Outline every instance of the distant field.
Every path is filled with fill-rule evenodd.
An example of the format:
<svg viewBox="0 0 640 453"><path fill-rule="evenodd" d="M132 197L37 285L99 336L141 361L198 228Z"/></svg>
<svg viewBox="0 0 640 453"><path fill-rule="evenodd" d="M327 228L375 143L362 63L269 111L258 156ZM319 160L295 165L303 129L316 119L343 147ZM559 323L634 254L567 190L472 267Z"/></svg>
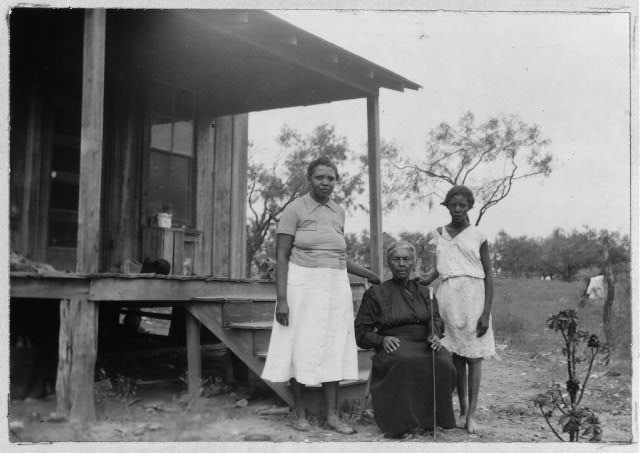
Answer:
<svg viewBox="0 0 640 453"><path fill-rule="evenodd" d="M494 331L497 342L507 344L511 347L524 352L547 352L560 350L562 346L558 334L546 330L545 324L549 316L563 309L576 308L579 317L580 328L596 334L604 340L602 322L603 300L588 301L582 309L578 304L580 295L584 288L582 282L545 281L530 279L496 279L492 314ZM613 305L612 323L615 331L616 358L631 358L631 307L629 285L629 280L618 280L616 284L616 293Z"/></svg>
<svg viewBox="0 0 640 453"><path fill-rule="evenodd" d="M573 308L577 310L580 322L580 328L596 334L604 340L602 317L603 300L588 301L582 309L578 304L581 292L585 290L582 282L543 281L534 279L495 279L494 302L492 312L494 333L497 343L506 344L511 348L523 352L537 353L548 352L560 352L562 346L559 335L546 329L546 321L549 316L563 309ZM631 307L629 287L629 280L616 281L616 295L614 300L612 322L614 327L616 351L612 358L626 361L630 373L631 339ZM141 325L146 331L161 335L167 335L169 330L169 321L144 317ZM146 311L170 313L170 308L146 309Z"/></svg>

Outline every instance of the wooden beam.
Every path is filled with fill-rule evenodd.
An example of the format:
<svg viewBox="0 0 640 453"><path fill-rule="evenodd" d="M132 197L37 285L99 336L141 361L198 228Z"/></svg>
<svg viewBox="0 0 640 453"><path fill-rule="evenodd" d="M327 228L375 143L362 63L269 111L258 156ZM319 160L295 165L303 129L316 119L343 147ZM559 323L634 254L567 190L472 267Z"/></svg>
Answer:
<svg viewBox="0 0 640 453"><path fill-rule="evenodd" d="M372 270L382 278L383 266L383 255L381 185L380 144L379 119L379 103L378 96L372 96L367 98L367 113L368 147L369 183L370 213L370 240L371 262Z"/></svg>
<svg viewBox="0 0 640 453"><path fill-rule="evenodd" d="M232 123L233 130L232 134L231 189L230 220L230 261L230 278L246 278L246 221L247 187L248 149L248 114L233 116Z"/></svg>
<svg viewBox="0 0 640 453"><path fill-rule="evenodd" d="M19 276L11 275L10 280L10 298L40 299L64 299L81 298L88 299L89 295L90 279L72 278L34 278L28 275L24 276Z"/></svg>
<svg viewBox="0 0 640 453"><path fill-rule="evenodd" d="M81 137L77 261L77 271L85 273L97 272L99 263L101 186L102 166L103 129L104 70L106 11L102 9L85 11L84 24ZM61 302L59 367L56 386L58 410L70 419L85 422L95 420L95 407L93 386L97 348L98 311L96 303L85 299L73 299Z"/></svg>

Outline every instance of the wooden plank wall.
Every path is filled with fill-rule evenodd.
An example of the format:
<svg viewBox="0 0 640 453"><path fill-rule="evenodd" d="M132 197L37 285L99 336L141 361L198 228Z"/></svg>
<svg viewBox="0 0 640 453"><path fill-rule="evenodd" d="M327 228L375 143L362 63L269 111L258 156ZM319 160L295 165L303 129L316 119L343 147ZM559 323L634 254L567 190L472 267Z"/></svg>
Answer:
<svg viewBox="0 0 640 453"><path fill-rule="evenodd" d="M236 278L244 278L246 274L246 225L247 189L248 143L248 114L233 116L233 137L232 176L230 218L231 229L230 234L230 276Z"/></svg>
<svg viewBox="0 0 640 453"><path fill-rule="evenodd" d="M246 216L246 192L248 115L217 117L215 124L215 141L213 207L213 220L212 275L219 277L227 277L238 278L245 277L245 272L246 234L245 230Z"/></svg>
<svg viewBox="0 0 640 453"><path fill-rule="evenodd" d="M229 246L230 226L231 184L232 150L232 116L215 118L215 140L213 208L212 255L212 275L220 277L229 277L230 250Z"/></svg>
<svg viewBox="0 0 640 453"><path fill-rule="evenodd" d="M43 99L44 95L42 90L35 82L30 88L27 117L26 140L24 154L24 170L22 184L22 193L19 235L19 244L13 245L18 252L34 260L44 260L46 251L41 246L43 241L42 234L42 215L46 208L42 206L41 199L43 191L43 186L47 179L43 179L43 175L46 171L43 167L43 156L50 152L46 144L48 140L47 135L50 135L50 121L44 120L51 117L51 112L47 112ZM48 158L44 157L45 165ZM45 129L48 123L49 129Z"/></svg>
<svg viewBox="0 0 640 453"><path fill-rule="evenodd" d="M196 109L196 187L196 229L201 232L199 244L196 248L194 270L199 275L210 275L212 271L213 208L214 178L214 115L208 111L211 107L198 102Z"/></svg>
<svg viewBox="0 0 640 453"><path fill-rule="evenodd" d="M103 206L103 222L101 270L107 270L113 265L126 259L139 259L141 251L142 226L141 197L143 179L144 113L145 100L143 65L135 65L136 58L139 53L139 43L133 33L126 40L135 49L130 61L121 61L106 65L109 72L106 77L105 114L104 178L102 202Z"/></svg>

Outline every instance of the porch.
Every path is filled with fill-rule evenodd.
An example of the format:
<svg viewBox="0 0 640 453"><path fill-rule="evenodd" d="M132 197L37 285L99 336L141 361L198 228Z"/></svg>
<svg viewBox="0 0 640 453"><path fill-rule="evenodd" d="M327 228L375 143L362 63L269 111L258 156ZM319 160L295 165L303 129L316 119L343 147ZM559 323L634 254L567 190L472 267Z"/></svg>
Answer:
<svg viewBox="0 0 640 453"><path fill-rule="evenodd" d="M369 191L372 270L382 272L379 89L419 89L417 84L289 24L264 11L190 11L66 10L16 9L11 14L11 247L28 258L54 264L73 273L41 276L11 274L11 299L61 299L59 366L56 386L59 411L72 419L91 420L95 415L92 392L98 328L98 306L124 302L141 305L170 304L186 307L190 390L197 392L199 373L196 341L201 322L215 333L254 370L259 372L261 351L242 342L255 340L265 328L235 327L238 339L231 338L225 307L240 299L244 305L276 300L274 284L245 280L247 112L360 98L367 98ZM168 258L175 274L167 277L105 273L115 264L129 258L141 260L147 256ZM157 231L153 218L169 202L174 209L172 229ZM194 276L178 276L187 258ZM170 241L152 239L154 235L171 236ZM354 300L358 300L363 287L354 289ZM287 392L278 392L287 401Z"/></svg>

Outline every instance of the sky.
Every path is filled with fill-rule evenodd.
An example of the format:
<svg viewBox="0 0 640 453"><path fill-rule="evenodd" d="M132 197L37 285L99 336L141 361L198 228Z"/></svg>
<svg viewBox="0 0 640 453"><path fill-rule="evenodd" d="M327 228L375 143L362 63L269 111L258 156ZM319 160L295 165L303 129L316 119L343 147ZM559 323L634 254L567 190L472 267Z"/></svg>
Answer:
<svg viewBox="0 0 640 453"><path fill-rule="evenodd" d="M444 121L454 124L467 111L473 112L478 123L497 115L518 115L524 122L538 124L544 137L552 141L546 150L553 154L553 170L549 178L536 178L518 182L507 199L486 212L480 225L491 240L501 229L514 236L544 237L557 227L570 231L584 226L630 233L629 24L627 14L418 12L358 11L271 11L289 22L418 83L423 89L400 92L382 89L380 93L380 132L382 140L396 143L406 155L418 156L423 152L428 131ZM249 138L255 146L251 159L268 163L276 158L275 138L284 123L306 135L322 122L333 124L338 134L346 137L354 152L366 154L366 100L353 100L307 107L274 110L249 114ZM437 204L430 211L425 203L414 208L406 207L383 214L383 231L396 235L403 231L428 231L449 221L447 210ZM369 227L368 213L350 212L344 231L358 233Z"/></svg>

